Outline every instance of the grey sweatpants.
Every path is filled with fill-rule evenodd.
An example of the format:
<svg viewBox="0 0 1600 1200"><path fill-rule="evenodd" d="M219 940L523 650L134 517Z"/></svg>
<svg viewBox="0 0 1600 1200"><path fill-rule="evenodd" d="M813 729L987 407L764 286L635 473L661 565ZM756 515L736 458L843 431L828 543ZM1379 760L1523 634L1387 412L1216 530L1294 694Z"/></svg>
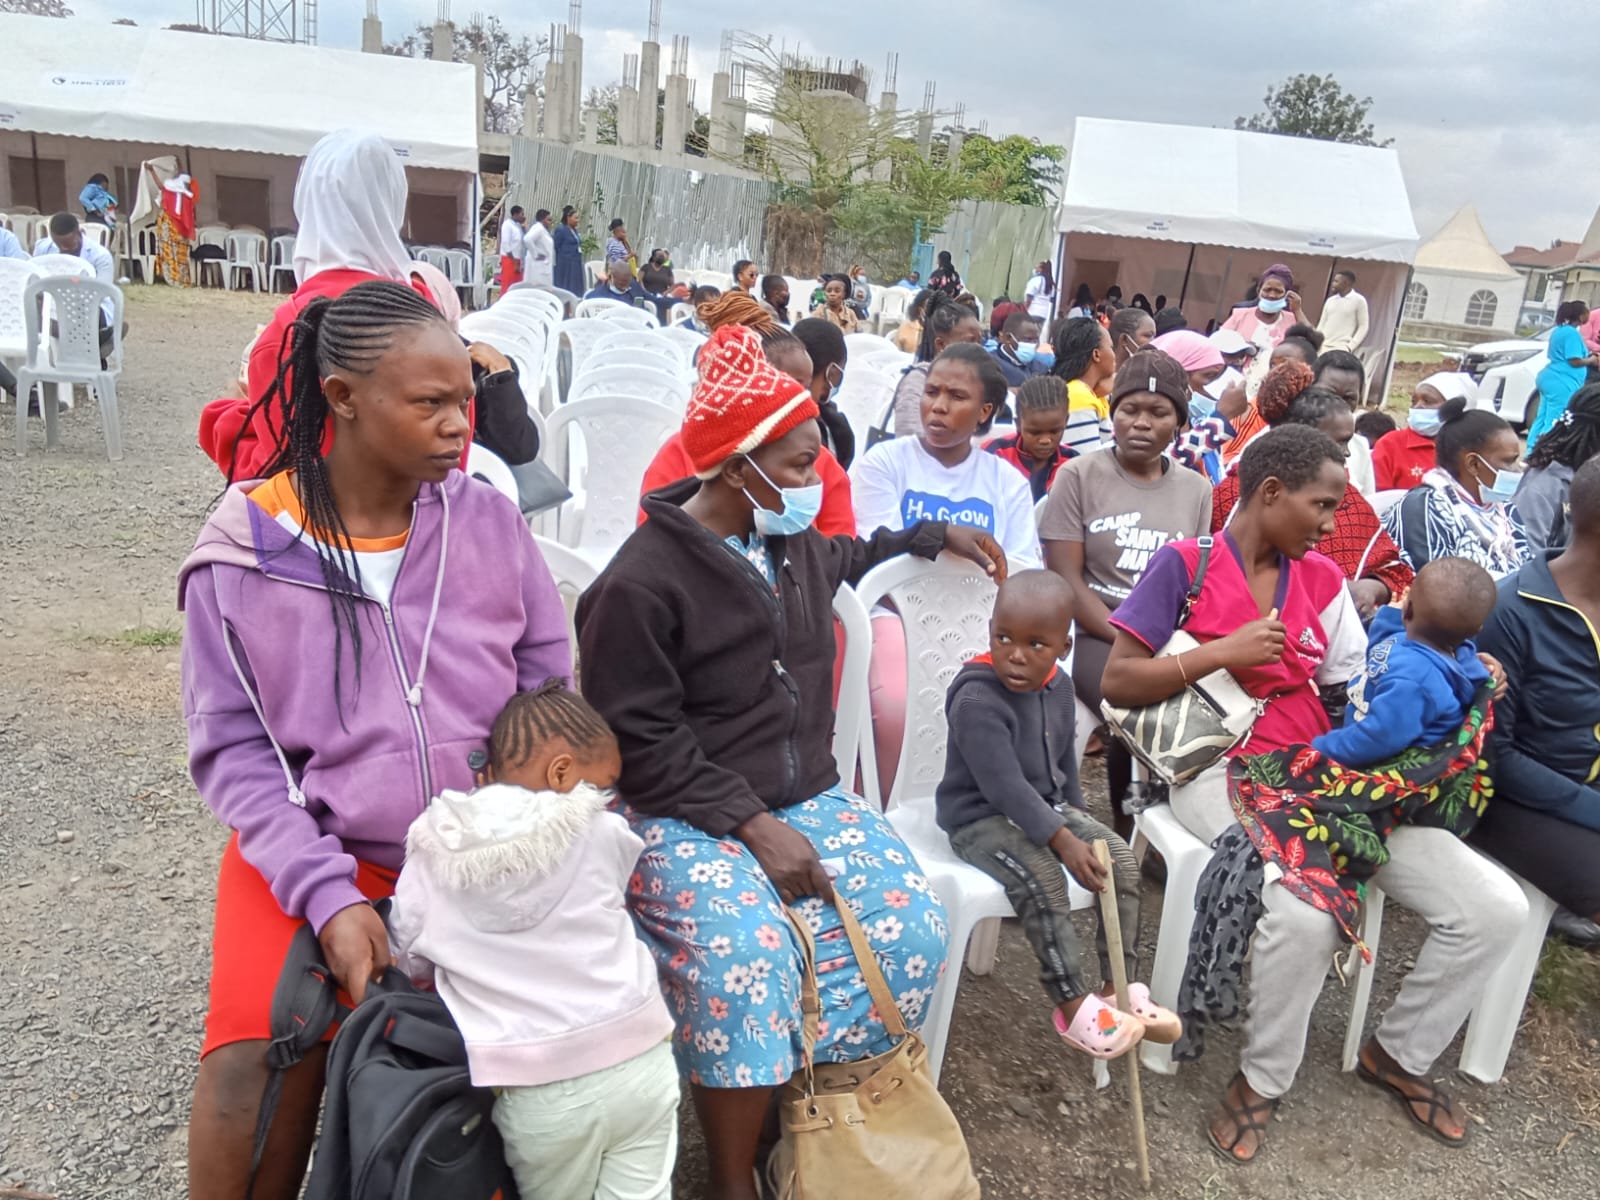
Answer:
<svg viewBox="0 0 1600 1200"><path fill-rule="evenodd" d="M1091 993L1113 978L1103 924L1098 927L1099 975L1090 979L1083 969L1078 935L1072 921L1068 888L1061 862L1048 846L1038 846L1005 816L992 816L962 827L949 836L956 855L998 880L1021 920L1024 933L1039 960L1041 984L1054 1003L1060 1004ZM1138 863L1127 843L1090 815L1071 808L1062 810L1063 821L1073 835L1091 844L1096 840L1106 839L1111 854L1113 880L1129 981L1137 978L1140 872Z"/></svg>
<svg viewBox="0 0 1600 1200"><path fill-rule="evenodd" d="M1373 881L1387 896L1427 920L1432 930L1376 1034L1381 1047L1406 1071L1424 1076L1456 1035L1480 997L1485 980L1509 948L1527 914L1526 898L1506 873L1446 830L1405 826L1394 831L1386 841L1391 860L1377 871ZM1241 1068L1251 1088L1265 1098L1278 1098L1290 1090L1304 1053L1310 1017L1341 939L1335 920L1275 882L1267 883L1251 960L1251 1000ZM1235 820L1227 792L1225 767L1219 767L1172 791L1172 812L1192 833L1209 843Z"/></svg>

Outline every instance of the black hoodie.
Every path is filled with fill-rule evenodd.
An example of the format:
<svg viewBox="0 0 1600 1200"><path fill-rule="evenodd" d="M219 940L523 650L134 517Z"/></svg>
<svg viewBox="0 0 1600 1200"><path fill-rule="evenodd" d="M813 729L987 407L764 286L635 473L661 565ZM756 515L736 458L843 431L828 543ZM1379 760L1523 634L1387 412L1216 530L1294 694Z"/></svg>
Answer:
<svg viewBox="0 0 1600 1200"><path fill-rule="evenodd" d="M1005 816L1036 844L1044 847L1064 822L1054 807L1061 804L1084 808L1074 750L1075 696L1069 675L1058 668L1049 682L1039 691L1020 693L1008 690L990 662L971 662L953 679L946 701L948 733L945 773L936 791L936 819L948 834L988 817Z"/></svg>
<svg viewBox="0 0 1600 1200"><path fill-rule="evenodd" d="M807 800L840 782L832 754L833 596L841 582L855 584L874 565L909 551L931 560L944 545L945 524L929 521L901 531L879 530L869 541L815 532L766 540L780 579L778 595L754 566L680 507L700 489L699 480L688 479L651 493L641 503L647 517L579 601L577 612L582 692L616 731L622 755L621 794L630 806L649 815L679 818L719 838L757 814Z"/></svg>

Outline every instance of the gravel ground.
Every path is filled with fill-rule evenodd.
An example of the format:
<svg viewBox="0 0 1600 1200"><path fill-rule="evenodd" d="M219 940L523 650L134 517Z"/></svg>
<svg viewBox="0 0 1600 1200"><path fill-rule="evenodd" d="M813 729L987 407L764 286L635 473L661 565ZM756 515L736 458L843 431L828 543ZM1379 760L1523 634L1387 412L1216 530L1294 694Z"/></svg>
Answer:
<svg viewBox="0 0 1600 1200"><path fill-rule="evenodd" d="M10 1187L63 1197L169 1198L183 1195L185 1123L204 1006L212 885L224 837L186 779L173 579L220 481L193 443L197 412L236 368L239 349L272 304L255 296L130 289L128 365L121 382L126 459L107 463L92 404L65 416L63 447L46 456L36 420L31 453L19 461L11 444L9 406L0 407L0 510L10 514L0 556L0 853L0 1194ZM1203 1115L1235 1066L1236 1039L1219 1035L1207 1060L1171 1078L1144 1076L1156 1195L1202 1199L1296 1195L1317 1199L1443 1200L1475 1193L1540 1200L1600 1194L1600 1010L1590 973L1576 1013L1533 1004L1504 1082L1488 1088L1453 1075L1454 1048L1440 1071L1474 1118L1472 1145L1451 1152L1413 1133L1394 1102L1336 1070L1348 999L1331 985L1315 1019L1306 1065L1260 1163L1245 1171L1216 1162L1201 1139ZM1085 1191L1111 1197L1136 1197L1121 1067L1110 1093L1095 1095L1087 1068L1059 1048L1049 1030L1028 947L1008 925L994 975L964 978L944 1080L990 1197L1042 1196ZM1374 1018L1421 939L1417 922L1396 911L1385 932ZM693 1119L686 1116L679 1195L703 1195ZM1147 945L1160 904L1153 888L1146 902Z"/></svg>

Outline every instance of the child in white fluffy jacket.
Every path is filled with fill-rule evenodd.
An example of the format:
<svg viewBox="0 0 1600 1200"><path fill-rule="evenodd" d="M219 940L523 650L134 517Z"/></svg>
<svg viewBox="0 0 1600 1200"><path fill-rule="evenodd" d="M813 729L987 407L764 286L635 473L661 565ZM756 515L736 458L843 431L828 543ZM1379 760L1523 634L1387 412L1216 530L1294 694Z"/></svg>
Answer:
<svg viewBox="0 0 1600 1200"><path fill-rule="evenodd" d="M532 1197L668 1197L676 1152L679 1084L669 1039L673 1026L659 989L654 959L635 933L623 894L644 843L606 806L621 767L617 744L605 722L582 698L553 682L513 698L494 723L483 784L471 793L443 792L411 826L389 923L398 963L414 980L432 980L465 1038L473 1083L502 1089L493 1114L522 1195Z"/></svg>

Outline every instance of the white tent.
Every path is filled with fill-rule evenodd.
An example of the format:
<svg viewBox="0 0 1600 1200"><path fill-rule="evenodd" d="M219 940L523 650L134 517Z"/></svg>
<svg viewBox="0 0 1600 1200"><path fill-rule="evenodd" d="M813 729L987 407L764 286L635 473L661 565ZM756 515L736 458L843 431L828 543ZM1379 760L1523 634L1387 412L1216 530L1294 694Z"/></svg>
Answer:
<svg viewBox="0 0 1600 1200"><path fill-rule="evenodd" d="M406 164L413 194L409 235L420 241L477 241L472 235L477 207L477 82L472 66L73 19L0 15L0 37L8 65L0 77L0 212L12 203L77 210L77 193L91 173L106 173L128 211L133 197L125 181L143 159L176 153L194 176L200 190L199 221L292 228L292 186L301 156L324 134L338 128L366 129L387 138Z"/></svg>
<svg viewBox="0 0 1600 1200"><path fill-rule="evenodd" d="M1115 282L1127 301L1137 292L1182 308L1192 329L1223 319L1263 268L1281 261L1294 271L1306 320L1316 322L1335 269L1353 270L1370 307L1371 331L1362 352L1371 379L1384 376L1418 238L1397 154L1392 150L1230 130L1079 118L1076 123L1058 218L1061 295L1069 300L1079 283L1088 283L1097 297Z"/></svg>
<svg viewBox="0 0 1600 1200"><path fill-rule="evenodd" d="M1484 331L1511 332L1516 328L1526 287L1525 279L1494 248L1473 205L1468 205L1456 212L1445 225L1418 250L1404 314L1407 322L1460 327Z"/></svg>

